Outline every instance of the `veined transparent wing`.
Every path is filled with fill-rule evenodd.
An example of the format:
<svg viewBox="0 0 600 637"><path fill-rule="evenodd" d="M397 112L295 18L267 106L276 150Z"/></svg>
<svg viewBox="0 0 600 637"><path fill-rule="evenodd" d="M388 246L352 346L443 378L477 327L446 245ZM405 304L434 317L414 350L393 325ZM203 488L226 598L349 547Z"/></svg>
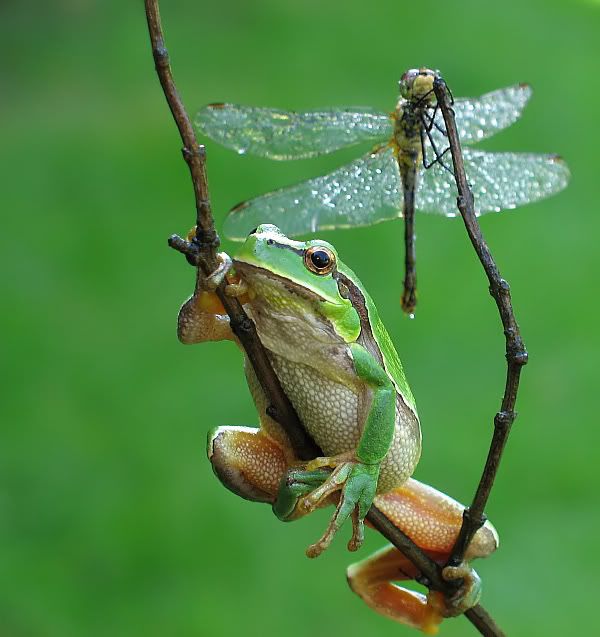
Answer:
<svg viewBox="0 0 600 637"><path fill-rule="evenodd" d="M311 179L258 197L240 204L229 213L224 224L224 234L232 239L243 240L252 229L262 223L273 223L288 235L293 235L327 229L368 225L387 219L401 216L402 200L402 185L397 162L392 149L386 145L377 150L326 175Z"/></svg>
<svg viewBox="0 0 600 637"><path fill-rule="evenodd" d="M366 141L380 142L389 140L394 132L390 115L368 109L355 108L300 112L286 111L270 108L262 108L225 104L212 104L202 108L196 115L195 124L200 133L241 154L247 153L276 160L283 160L313 157Z"/></svg>
<svg viewBox="0 0 600 637"><path fill-rule="evenodd" d="M514 123L520 116L532 93L530 86L526 84L518 84L485 94L477 98L456 98L453 107L460 140L462 145L467 145L475 143L493 135ZM431 135L440 153L449 145L447 139L441 131L445 131L445 125L441 111L437 110L435 118L436 126L432 126ZM431 147L425 149L429 160L434 158L430 155Z"/></svg>
<svg viewBox="0 0 600 637"><path fill-rule="evenodd" d="M478 214L506 209L511 209L552 195L566 187L570 176L569 170L563 160L555 155L516 153L492 153L462 149L466 174L475 198L475 209ZM421 167L415 205L418 211L443 214L447 216L456 216L458 212L456 204L457 192L454 176L437 163L428 169Z"/></svg>

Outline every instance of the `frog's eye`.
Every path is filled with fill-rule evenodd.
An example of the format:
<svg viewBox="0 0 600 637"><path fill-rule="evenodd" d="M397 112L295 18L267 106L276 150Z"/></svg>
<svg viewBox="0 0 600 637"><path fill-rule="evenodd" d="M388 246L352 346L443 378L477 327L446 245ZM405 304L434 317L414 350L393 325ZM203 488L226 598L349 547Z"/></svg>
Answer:
<svg viewBox="0 0 600 637"><path fill-rule="evenodd" d="M335 268L336 262L335 254L328 248L324 246L314 246L305 251L304 258L304 263L309 270L319 275L325 275L330 273Z"/></svg>

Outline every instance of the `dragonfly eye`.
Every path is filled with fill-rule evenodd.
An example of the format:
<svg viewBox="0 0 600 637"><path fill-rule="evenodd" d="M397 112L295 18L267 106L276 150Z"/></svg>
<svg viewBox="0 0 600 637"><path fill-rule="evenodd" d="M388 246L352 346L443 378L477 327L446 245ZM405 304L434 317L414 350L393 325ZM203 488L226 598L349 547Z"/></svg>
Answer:
<svg viewBox="0 0 600 637"><path fill-rule="evenodd" d="M400 93L402 97L407 98L412 88L414 82L416 78L420 73L419 69L408 69L401 77L399 83L399 87Z"/></svg>
<svg viewBox="0 0 600 637"><path fill-rule="evenodd" d="M325 275L330 273L335 268L336 262L335 254L328 248L324 246L314 246L306 250L304 257L305 266L311 271L319 275Z"/></svg>

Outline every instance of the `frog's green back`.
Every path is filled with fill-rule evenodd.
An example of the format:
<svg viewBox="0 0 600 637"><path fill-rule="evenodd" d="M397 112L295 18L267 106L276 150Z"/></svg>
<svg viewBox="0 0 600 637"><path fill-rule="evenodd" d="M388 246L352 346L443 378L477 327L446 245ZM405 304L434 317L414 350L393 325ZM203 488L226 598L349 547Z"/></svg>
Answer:
<svg viewBox="0 0 600 637"><path fill-rule="evenodd" d="M359 285L365 300L367 310L374 337L378 345L381 352L386 370L394 382L398 391L404 397L405 401L413 410L417 415L415 400L405 376L401 360L389 335L379 316L376 306L370 296L366 291L353 271L340 261L338 261L338 270L343 274Z"/></svg>

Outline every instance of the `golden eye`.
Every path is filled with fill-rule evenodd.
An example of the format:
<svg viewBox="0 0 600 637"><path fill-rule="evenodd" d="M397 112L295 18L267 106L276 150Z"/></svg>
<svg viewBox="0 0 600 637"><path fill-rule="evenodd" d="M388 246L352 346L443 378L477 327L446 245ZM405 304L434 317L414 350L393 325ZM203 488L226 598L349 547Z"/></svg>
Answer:
<svg viewBox="0 0 600 637"><path fill-rule="evenodd" d="M336 260L334 253L328 248L324 246L312 246L304 253L304 263L309 270L319 275L325 275L330 273L335 268Z"/></svg>

